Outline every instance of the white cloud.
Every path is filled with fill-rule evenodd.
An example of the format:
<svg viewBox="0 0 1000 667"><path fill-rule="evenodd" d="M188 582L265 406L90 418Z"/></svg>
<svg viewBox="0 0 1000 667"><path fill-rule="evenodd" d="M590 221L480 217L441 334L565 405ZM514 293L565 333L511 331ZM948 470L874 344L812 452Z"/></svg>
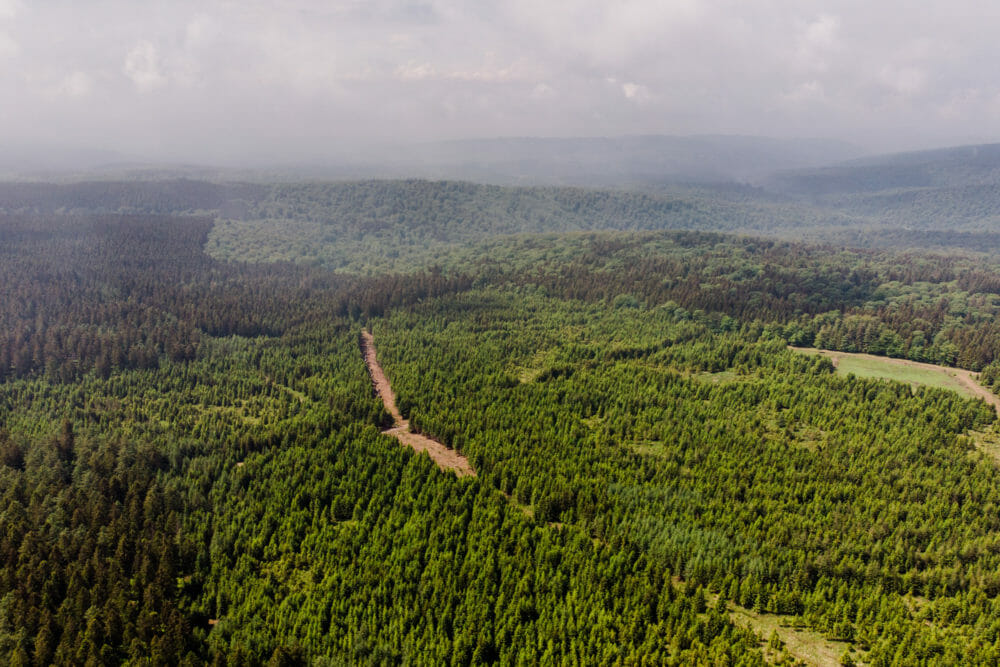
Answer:
<svg viewBox="0 0 1000 667"><path fill-rule="evenodd" d="M190 20L185 27L185 37L188 45L193 46L198 46L213 42L221 35L222 31L221 27L215 19L208 15L204 14L199 14Z"/></svg>
<svg viewBox="0 0 1000 667"><path fill-rule="evenodd" d="M801 26L796 42L795 65L803 69L824 71L830 67L830 59L841 47L840 30L841 22L838 17L827 14L823 14L813 20Z"/></svg>
<svg viewBox="0 0 1000 667"><path fill-rule="evenodd" d="M434 67L428 63L417 63L411 62L395 68L395 76L400 79L407 81L418 81L438 76Z"/></svg>
<svg viewBox="0 0 1000 667"><path fill-rule="evenodd" d="M983 105L984 101L982 91L974 89L955 90L946 102L942 103L938 108L938 113L941 117L954 120L958 120L967 116L969 112ZM993 106L995 111L1000 109L1000 96L991 101L986 101L986 107Z"/></svg>
<svg viewBox="0 0 1000 667"><path fill-rule="evenodd" d="M20 51L20 46L10 35L0 31L0 58L12 58L18 55Z"/></svg>
<svg viewBox="0 0 1000 667"><path fill-rule="evenodd" d="M53 89L56 94L68 97L76 98L85 97L91 92L93 85L92 79L86 72L76 71L67 75L60 80Z"/></svg>
<svg viewBox="0 0 1000 667"><path fill-rule="evenodd" d="M151 42L144 40L137 43L127 55L123 67L123 72L133 83L140 92L149 92L161 87L167 83L167 79L161 71L157 50Z"/></svg>
<svg viewBox="0 0 1000 667"><path fill-rule="evenodd" d="M627 82L622 84L622 90L625 98L635 103L642 104L650 99L650 91L646 86L632 82Z"/></svg>
<svg viewBox="0 0 1000 667"><path fill-rule="evenodd" d="M801 37L802 44L807 48L818 50L826 50L837 46L839 42L838 36L841 22L838 17L827 14L823 14L807 25Z"/></svg>
<svg viewBox="0 0 1000 667"><path fill-rule="evenodd" d="M502 83L537 80L537 72L521 62L500 63L494 53L486 53L478 67L438 67L429 62L411 61L393 68L392 77L405 81L440 81L494 83Z"/></svg>
<svg viewBox="0 0 1000 667"><path fill-rule="evenodd" d="M795 105L823 101L826 97L823 85L819 81L811 80L798 84L791 89L781 94L782 101Z"/></svg>
<svg viewBox="0 0 1000 667"><path fill-rule="evenodd" d="M22 2L19 0L0 0L0 19L10 19L15 17L22 9Z"/></svg>
<svg viewBox="0 0 1000 667"><path fill-rule="evenodd" d="M477 68L469 69L456 69L448 73L446 78L454 81L500 83L533 79L534 72L524 67L519 63L514 63L503 65L492 62L493 58L488 58L486 63Z"/></svg>
<svg viewBox="0 0 1000 667"><path fill-rule="evenodd" d="M927 1L918 12L901 0L867 3L822 0L711 0L621 0L612 4L588 0L243 0L103 0L88 4L85 23L78 3L0 0L0 86L19 101L1 131L0 140L34 131L39 117L88 139L157 136L168 147L182 140L207 146L226 133L236 147L269 133L276 150L318 150L316 137L407 139L548 134L712 133L717 132L883 137L926 139L921 124L940 123L935 136L969 132L971 122L998 129L992 92L1000 90L1000 43L993 33L1000 11L975 0ZM56 93L102 104L60 105Z"/></svg>
<svg viewBox="0 0 1000 667"><path fill-rule="evenodd" d="M546 83L538 83L533 87L529 97L534 100L545 100L554 96L556 91L551 86Z"/></svg>
<svg viewBox="0 0 1000 667"><path fill-rule="evenodd" d="M894 94L907 97L920 94L925 90L927 83L927 73L920 68L909 66L898 67L892 66L885 66L879 71L878 80Z"/></svg>

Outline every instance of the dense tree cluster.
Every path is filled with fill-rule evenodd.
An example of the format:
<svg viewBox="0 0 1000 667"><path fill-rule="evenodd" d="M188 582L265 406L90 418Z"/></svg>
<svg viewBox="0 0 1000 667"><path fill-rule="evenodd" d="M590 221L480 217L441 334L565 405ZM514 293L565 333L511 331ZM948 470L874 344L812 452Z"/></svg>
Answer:
<svg viewBox="0 0 1000 667"><path fill-rule="evenodd" d="M407 276L387 275L359 281L293 265L236 265L219 263L201 251L212 222L198 217L122 216L70 216L66 217L0 216L0 280L5 286L5 298L0 303L0 379L43 373L51 380L71 381L94 369L102 378L119 369L155 368L165 359L180 361L193 359L204 336L275 336L299 324L336 314L372 315L383 312L389 306L468 287L471 279L429 271Z"/></svg>
<svg viewBox="0 0 1000 667"><path fill-rule="evenodd" d="M0 399L0 473L4 478L0 581L0 653L12 664L149 662L153 664L299 664L308 661L380 663L407 660L421 664L562 661L612 662L646 656L661 662L759 664L758 638L734 627L722 609L710 609L699 585L674 587L670 567L635 546L598 544L582 529L541 526L497 490L478 480L457 480L377 432L386 415L374 398L356 343L358 319L469 289L470 280L437 272L354 280L302 268L219 265L199 250L207 225L203 219L132 217L7 218L9 284L19 300L5 311L12 322L43 323L24 337L35 348L50 343L46 332L89 325L115 336L132 326L138 342L159 341L164 321L192 334L190 354L170 355L166 337L149 364L99 365L97 355L82 354L71 378L41 364L9 369ZM131 312L152 312L155 316L130 320Z"/></svg>
<svg viewBox="0 0 1000 667"><path fill-rule="evenodd" d="M831 636L858 642L876 665L892 663L901 637L909 636L941 609L974 593L967 624L948 622L953 635L918 633L906 650L941 655L944 664L966 658L966 639L976 647L973 662L993 660L1000 625L988 621L1000 588L996 512L1000 474L994 461L974 454L965 433L995 420L993 408L951 393L833 375L829 361L787 351L783 342L752 326L733 333L718 332L710 317L699 323L674 304L647 310L626 307L611 309L537 298L529 293L483 293L434 302L378 323L381 357L415 426L469 455L482 478L534 510L537 519L583 526L597 539L642 548L689 581L703 585L741 606L799 616ZM914 597L934 600L925 613L914 613L906 601Z"/></svg>
<svg viewBox="0 0 1000 667"><path fill-rule="evenodd" d="M149 658L160 664L182 660L195 665L199 643L190 626L198 621L182 610L178 576L191 570L194 547L189 537L179 531L184 500L175 492L165 488L159 478L167 463L162 453L149 445L77 439L68 420L59 434L30 445L15 442L7 432L0 431L2 507L0 528L0 653L8 664L117 664L127 659Z"/></svg>
<svg viewBox="0 0 1000 667"><path fill-rule="evenodd" d="M59 184L32 182L16 182L0 183L0 212L35 215L69 214L84 215L124 214L163 215L185 213L205 213L225 208L228 202L237 202L262 196L263 187L245 184L229 184L221 185L189 179L144 181L97 181Z"/></svg>
<svg viewBox="0 0 1000 667"><path fill-rule="evenodd" d="M696 232L671 232L639 234L595 233L566 236L530 236L489 241L471 251L458 252L445 266L463 272L479 271L485 283L542 288L549 295L612 304L625 300L648 305L674 302L690 312L704 312L776 327L782 337L796 345L878 354L957 366L979 371L1000 357L1000 331L995 323L1000 314L991 276L999 267L980 257L862 250Z"/></svg>

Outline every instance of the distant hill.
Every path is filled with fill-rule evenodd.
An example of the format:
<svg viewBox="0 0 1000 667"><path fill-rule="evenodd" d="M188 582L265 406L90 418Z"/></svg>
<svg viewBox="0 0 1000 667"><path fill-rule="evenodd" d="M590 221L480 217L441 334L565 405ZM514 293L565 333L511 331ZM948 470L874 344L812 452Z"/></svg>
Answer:
<svg viewBox="0 0 1000 667"><path fill-rule="evenodd" d="M54 174L102 169L111 164L127 164L133 159L115 151L77 149L48 146L20 145L7 144L0 146L0 176L5 178L50 177Z"/></svg>
<svg viewBox="0 0 1000 667"><path fill-rule="evenodd" d="M846 143L819 139L786 140L761 137L716 135L694 136L649 135L600 138L496 138L385 146L349 155L333 146L329 157L319 162L229 166L205 166L161 163L104 151L61 150L56 148L0 147L0 176L10 179L63 181L68 180L144 180L182 178L227 181L273 182L277 181L393 179L418 178L467 181L503 185L565 185L595 187L640 187L682 183L759 183L776 171L822 166L861 156L862 150Z"/></svg>
<svg viewBox="0 0 1000 667"><path fill-rule="evenodd" d="M58 214L175 214L212 215L218 217L207 250L218 258L248 261L303 261L345 270L400 270L427 263L459 246L511 234L541 234L603 230L638 231L676 229L778 234L807 227L843 227L851 222L832 216L816 217L808 207L783 203L752 187L684 188L661 192L569 187L519 187L417 179L318 183L215 183L185 179L150 181L95 181L57 184L30 182L0 183L0 212L30 217Z"/></svg>
<svg viewBox="0 0 1000 667"><path fill-rule="evenodd" d="M764 188L776 196L784 196L802 205L855 219L858 229L865 229L867 233L841 238L863 239L868 243L922 247L959 247L973 249L996 248L1000 230L1000 143L870 157L821 168L790 170L777 173L766 181Z"/></svg>
<svg viewBox="0 0 1000 667"><path fill-rule="evenodd" d="M600 139L506 139L430 144L401 151L390 163L371 156L370 167L338 167L336 172L288 171L269 179L230 180L226 171L198 177L140 180L154 172L144 171L127 180L96 180L55 184L32 182L0 183L0 212L27 214L71 213L176 214L214 214L219 218L208 250L225 259L307 261L345 270L402 269L425 263L448 249L502 235L590 231L687 229L733 232L832 242L853 246L956 248L996 252L1000 245L1000 145L974 146L842 160L833 166L817 167L814 162L852 149L824 142L789 142L748 137L651 137ZM418 174L417 178L389 179L393 171ZM344 179L367 169L372 177ZM452 180L432 178L454 173Z"/></svg>
<svg viewBox="0 0 1000 667"><path fill-rule="evenodd" d="M987 144L862 158L831 166L781 171L768 178L765 184L768 189L790 195L809 197L820 197L863 194L888 190L976 186L1000 182L1000 144Z"/></svg>
<svg viewBox="0 0 1000 667"><path fill-rule="evenodd" d="M246 184L220 184L188 179L173 179L149 181L94 181L55 183L25 181L17 182L0 182L0 212L29 214L78 213L173 214L225 210L227 202L237 202L262 196L265 188Z"/></svg>
<svg viewBox="0 0 1000 667"><path fill-rule="evenodd" d="M673 136L652 135L603 138L505 138L442 142L395 148L390 152L373 155L367 164L359 161L356 166L362 176L458 179L507 185L567 185L609 187L659 185L667 183L757 183L779 170L820 166L860 156L861 150L846 143L815 139L785 140L759 137L714 135L696 136Z"/></svg>

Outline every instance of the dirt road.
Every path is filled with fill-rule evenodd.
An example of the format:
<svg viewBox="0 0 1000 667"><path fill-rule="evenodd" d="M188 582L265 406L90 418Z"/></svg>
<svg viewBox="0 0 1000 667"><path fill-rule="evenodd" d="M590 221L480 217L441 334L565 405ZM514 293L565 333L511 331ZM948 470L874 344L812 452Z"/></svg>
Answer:
<svg viewBox="0 0 1000 667"><path fill-rule="evenodd" d="M419 452L424 451L444 470L452 470L459 476L476 476L475 472L467 458L437 441L420 434L412 432L409 421L403 418L396 405L395 397L386 374L378 362L372 334L366 330L362 330L360 340L361 350L375 390L382 400L387 411L393 417L394 425L382 432L396 438L403 444Z"/></svg>
<svg viewBox="0 0 1000 667"><path fill-rule="evenodd" d="M1000 398L988 389L977 382L975 378L976 374L971 371L963 369L907 360L860 353L852 353L818 349L814 348L802 348L792 347L792 349L802 352L819 354L829 357L836 368L840 359L847 357L872 360L903 366L917 368L939 372L953 377L977 397L981 398L996 409L1000 415Z"/></svg>

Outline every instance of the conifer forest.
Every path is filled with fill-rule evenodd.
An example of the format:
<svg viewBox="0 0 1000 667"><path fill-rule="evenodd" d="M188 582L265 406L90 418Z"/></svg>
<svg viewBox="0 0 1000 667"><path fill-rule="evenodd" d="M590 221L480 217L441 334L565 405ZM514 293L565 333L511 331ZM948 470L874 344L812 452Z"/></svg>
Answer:
<svg viewBox="0 0 1000 667"><path fill-rule="evenodd" d="M254 184L175 180L0 183L0 662L12 665L754 665L777 664L955 665L1000 663L1000 429L993 399L1000 390L1000 238L972 205L949 207L955 192L943 186L876 198L871 192L816 190L807 173L773 197L753 188L597 189L507 186L419 180ZM981 395L900 379L847 372L813 348L969 371ZM468 471L406 445L418 435L435 441ZM376 356L399 415L382 401L368 356ZM956 218L946 232L927 222L947 207Z"/></svg>

